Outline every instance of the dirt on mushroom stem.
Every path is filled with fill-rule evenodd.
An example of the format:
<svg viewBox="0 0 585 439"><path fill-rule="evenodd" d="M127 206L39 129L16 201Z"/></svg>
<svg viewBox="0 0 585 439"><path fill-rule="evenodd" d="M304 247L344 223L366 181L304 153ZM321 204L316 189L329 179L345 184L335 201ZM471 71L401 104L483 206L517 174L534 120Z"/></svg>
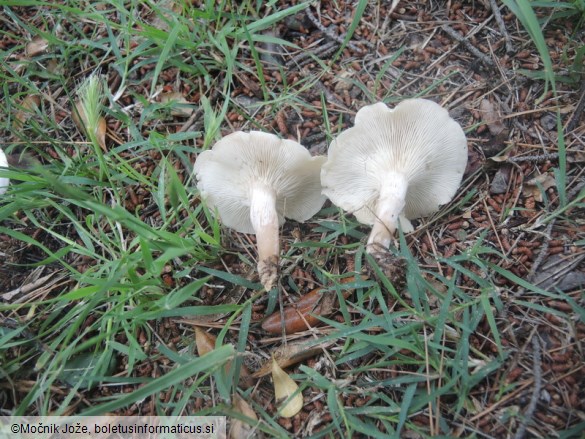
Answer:
<svg viewBox="0 0 585 439"><path fill-rule="evenodd" d="M467 142L464 131L443 107L431 100L415 98L402 101L392 109L382 102L362 107L356 114L354 126L342 131L333 142L328 151L328 159L322 169L321 178L325 193L333 203L354 214L361 223L373 225L366 248L371 255L388 249L399 220L403 231L413 231L409 219L424 217L438 210L440 205L449 203L460 184L467 161ZM347 191L344 184L348 178L355 182L354 191ZM364 166L355 166L356 161Z"/></svg>
<svg viewBox="0 0 585 439"><path fill-rule="evenodd" d="M403 210L406 204L405 200L408 186L408 182L405 176L399 173L390 172L384 179L381 185L379 197L376 210L376 218L371 232L367 242L367 251L371 253L380 248L387 249L390 244L397 225L398 217Z"/></svg>
<svg viewBox="0 0 585 439"><path fill-rule="evenodd" d="M258 251L258 270L261 282L267 291L273 287L278 277L279 243L279 226L278 215L276 209L276 195L275 190L264 184L257 183L252 186L251 193L250 219L256 235Z"/></svg>
<svg viewBox="0 0 585 439"><path fill-rule="evenodd" d="M325 157L314 157L299 143L289 140L284 140L273 134L257 131L245 132L239 131L224 137L209 150L201 152L194 165L198 188L208 205L216 210L224 225L241 233L254 233L257 239L258 261L257 266L262 284L268 290L274 286L278 278L279 254L279 226L288 218L303 222L318 212L325 201L325 196L321 193L320 170Z"/></svg>

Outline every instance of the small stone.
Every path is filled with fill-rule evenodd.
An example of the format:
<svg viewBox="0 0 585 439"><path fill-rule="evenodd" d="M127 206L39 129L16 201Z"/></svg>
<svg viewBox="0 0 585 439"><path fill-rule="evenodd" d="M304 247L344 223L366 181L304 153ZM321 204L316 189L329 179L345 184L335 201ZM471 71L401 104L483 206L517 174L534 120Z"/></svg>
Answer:
<svg viewBox="0 0 585 439"><path fill-rule="evenodd" d="M540 125L541 123L542 128L548 131L551 131L556 128L557 124L557 120L555 116L551 114L547 114L543 116L542 116L540 120Z"/></svg>
<svg viewBox="0 0 585 439"><path fill-rule="evenodd" d="M490 194L494 195L498 194L502 194L506 193L508 188L510 171L509 172L509 167L502 167L495 173L494 177L490 186Z"/></svg>

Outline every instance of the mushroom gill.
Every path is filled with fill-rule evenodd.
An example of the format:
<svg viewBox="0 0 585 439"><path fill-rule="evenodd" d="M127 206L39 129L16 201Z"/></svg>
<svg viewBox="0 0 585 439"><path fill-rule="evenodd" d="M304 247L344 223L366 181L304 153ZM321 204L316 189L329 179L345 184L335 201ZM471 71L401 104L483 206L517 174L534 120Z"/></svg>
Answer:
<svg viewBox="0 0 585 439"><path fill-rule="evenodd" d="M467 162L467 142L463 130L440 105L425 99L408 99L390 110L383 102L363 107L357 113L354 126L342 132L331 144L328 151L328 158L321 172L323 192L332 202L346 211L354 213L359 222L373 226L367 245L370 253L377 247L387 248L398 225L409 227L409 220L428 215L438 210L439 206L450 201L460 184Z"/></svg>
<svg viewBox="0 0 585 439"><path fill-rule="evenodd" d="M253 131L248 133L238 132L228 135L215 144L211 149L200 154L194 166L199 191L209 207L218 214L224 225L242 233L254 233L257 239L258 267L261 282L268 291L274 286L278 277L279 245L279 228L284 222L285 217L305 222L320 210L326 198L321 193L320 170L325 157L314 157L300 144L294 141L281 139L272 134Z"/></svg>

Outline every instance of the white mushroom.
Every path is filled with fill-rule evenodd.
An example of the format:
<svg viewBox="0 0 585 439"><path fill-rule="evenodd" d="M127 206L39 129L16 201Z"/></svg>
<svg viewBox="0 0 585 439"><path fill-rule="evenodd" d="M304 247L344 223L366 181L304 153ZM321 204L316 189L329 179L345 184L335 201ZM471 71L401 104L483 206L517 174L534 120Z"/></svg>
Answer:
<svg viewBox="0 0 585 439"><path fill-rule="evenodd" d="M326 157L314 157L300 144L290 140L283 140L272 134L253 131L249 133L237 132L227 136L214 145L212 149L200 154L194 166L198 187L204 200L212 210L216 210L223 224L239 232L256 234L258 250L258 268L261 282L267 290L273 287L278 275L279 243L279 226L283 224L285 217L305 222L320 210L326 199L321 193L320 170Z"/></svg>
<svg viewBox="0 0 585 439"><path fill-rule="evenodd" d="M9 183L9 179L5 177L0 177L0 195L4 194L7 191ZM0 168L7 168L8 166L8 161L6 156L2 149L0 149Z"/></svg>
<svg viewBox="0 0 585 439"><path fill-rule="evenodd" d="M360 223L374 225L368 240L368 251L373 252L377 246L387 249L399 221L404 231L413 230L408 220L425 216L438 210L440 205L447 203L451 200L460 184L467 162L467 141L462 129L439 104L423 99L408 99L390 109L383 103L366 106L359 110L355 119L355 126L344 131L330 144L327 163L323 166L321 176L324 194L335 204L345 210L354 213Z"/></svg>

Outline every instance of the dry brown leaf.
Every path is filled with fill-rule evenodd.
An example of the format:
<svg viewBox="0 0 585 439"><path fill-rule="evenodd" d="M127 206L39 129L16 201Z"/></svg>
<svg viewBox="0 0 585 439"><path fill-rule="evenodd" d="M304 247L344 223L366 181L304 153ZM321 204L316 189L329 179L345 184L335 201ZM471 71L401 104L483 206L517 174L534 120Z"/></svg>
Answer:
<svg viewBox="0 0 585 439"><path fill-rule="evenodd" d="M502 122L501 116L493 103L487 99L483 99L480 104L480 110L483 115L483 119L487 125L489 130L492 135L496 136L501 133L505 130L505 126Z"/></svg>
<svg viewBox="0 0 585 439"><path fill-rule="evenodd" d="M16 154L11 154L7 155L8 164L12 167L23 169L27 169L29 170L40 164L34 157L34 156L29 153L18 153Z"/></svg>
<svg viewBox="0 0 585 439"><path fill-rule="evenodd" d="M49 72L56 75L60 75L64 74L65 70L63 66L56 60L58 59L50 59L47 63L47 67L46 67Z"/></svg>
<svg viewBox="0 0 585 439"><path fill-rule="evenodd" d="M567 155L567 162L572 163L578 163L585 162L585 151L584 151L576 150L578 151L573 151L568 154Z"/></svg>
<svg viewBox="0 0 585 439"><path fill-rule="evenodd" d="M286 306L282 314L278 311L266 318L262 323L262 327L266 332L274 334L280 334L284 328L285 333L290 334L302 331L319 325L322 323L318 316L327 316L336 310L337 299L337 295L335 291L329 291L325 288L317 288L302 296L296 303ZM355 277L342 279L341 283L344 284L356 281ZM348 298L352 293L354 289L348 289L343 292L343 297ZM368 278L362 275L360 279L364 280ZM281 318L284 317L284 326Z"/></svg>
<svg viewBox="0 0 585 439"><path fill-rule="evenodd" d="M216 343L216 337L209 333L198 327L195 327L195 338L197 349L198 355L202 356L214 350Z"/></svg>
<svg viewBox="0 0 585 439"><path fill-rule="evenodd" d="M326 315L322 310L321 304L325 297L335 300L336 297L334 292L327 292L318 295L309 293L311 299L313 299L313 303L309 303L303 306L299 304L288 305L283 311L284 321L284 325L282 323L280 311L276 312L263 321L262 328L267 332L273 334L278 334L282 332L283 326L285 334L292 334L309 329L309 327L313 327L318 326L321 322L317 316Z"/></svg>
<svg viewBox="0 0 585 439"><path fill-rule="evenodd" d="M169 13L163 12L161 17L158 13L154 14L150 24L155 28L161 30L166 31L170 31L170 26L169 21L173 22ZM182 2L174 0L164 0L157 6L162 10L169 10L176 14L182 14L183 8Z"/></svg>
<svg viewBox="0 0 585 439"><path fill-rule="evenodd" d="M171 92L162 94L161 93L160 100L161 103L169 103L180 104L178 105L174 105L171 109L171 115L179 117L190 117L193 113L195 109L191 106L186 106L183 104L190 104L180 92Z"/></svg>
<svg viewBox="0 0 585 439"><path fill-rule="evenodd" d="M277 361L273 357L272 364L272 375L276 401L280 406L278 412L280 416L287 418L293 417L300 412L304 404L303 397L296 382L278 365Z"/></svg>
<svg viewBox="0 0 585 439"><path fill-rule="evenodd" d="M18 111L16 112L14 120L12 125L13 129L21 129L25 121L30 118L33 113L37 110L40 104L40 97L37 95L30 95L25 97L19 105L18 103Z"/></svg>
<svg viewBox="0 0 585 439"><path fill-rule="evenodd" d="M556 182L553 176L547 173L539 175L525 183L524 183L522 191L524 197L528 197L533 196L536 202L542 202L544 198L542 190L543 192L550 188L556 186Z"/></svg>
<svg viewBox="0 0 585 439"><path fill-rule="evenodd" d="M246 366L242 364L240 371L239 381L238 383L241 388L246 389L247 389L254 386L255 385L257 380L255 379L249 370Z"/></svg>
<svg viewBox="0 0 585 439"><path fill-rule="evenodd" d="M43 53L46 52L49 45L48 41L40 36L36 36L25 46L25 56L30 58Z"/></svg>
<svg viewBox="0 0 585 439"><path fill-rule="evenodd" d="M307 341L301 341L303 342L289 343L276 349L273 353L273 358L279 365L281 367L285 368L322 353L324 349L333 343L323 343L316 346L307 347ZM271 372L272 366L272 359L263 364L264 365L251 376L254 378L259 378L267 375Z"/></svg>
<svg viewBox="0 0 585 439"><path fill-rule="evenodd" d="M20 75L24 73L27 68L30 64L30 61L26 61L23 57L19 61L13 62L9 64L10 68L18 75Z"/></svg>
<svg viewBox="0 0 585 439"><path fill-rule="evenodd" d="M213 335L196 326L195 329L195 339L198 355L202 356L214 350L216 346L216 337ZM247 388L251 387L255 384L255 380L250 372L244 364L240 368L239 384L243 388ZM225 367L226 373L230 370L232 362L228 361Z"/></svg>
<svg viewBox="0 0 585 439"><path fill-rule="evenodd" d="M239 439L251 437L255 430L255 426L235 418L232 418L229 433L229 438L234 439ZM255 412L249 404L238 394L234 394L232 399L233 403L233 409L239 413L254 421L258 421L258 418Z"/></svg>
<svg viewBox="0 0 585 439"><path fill-rule="evenodd" d="M107 152L106 143L106 139L107 125L106 121L104 117L100 117L98 125L96 132L96 136L100 147L101 147L104 152Z"/></svg>
<svg viewBox="0 0 585 439"><path fill-rule="evenodd" d="M73 121L81 131L87 134L86 125L87 127L87 118L83 109L83 106L80 101L76 101L75 105L76 111L73 111L72 116ZM98 123L95 134L99 145L101 149L105 152L107 152L106 141L107 125L106 121L104 117L100 117Z"/></svg>
<svg viewBox="0 0 585 439"><path fill-rule="evenodd" d="M85 127L86 119L85 112L82 105L80 101L78 100L75 104L75 108L73 112L72 113L72 119L80 131L84 132L84 134L86 130Z"/></svg>

